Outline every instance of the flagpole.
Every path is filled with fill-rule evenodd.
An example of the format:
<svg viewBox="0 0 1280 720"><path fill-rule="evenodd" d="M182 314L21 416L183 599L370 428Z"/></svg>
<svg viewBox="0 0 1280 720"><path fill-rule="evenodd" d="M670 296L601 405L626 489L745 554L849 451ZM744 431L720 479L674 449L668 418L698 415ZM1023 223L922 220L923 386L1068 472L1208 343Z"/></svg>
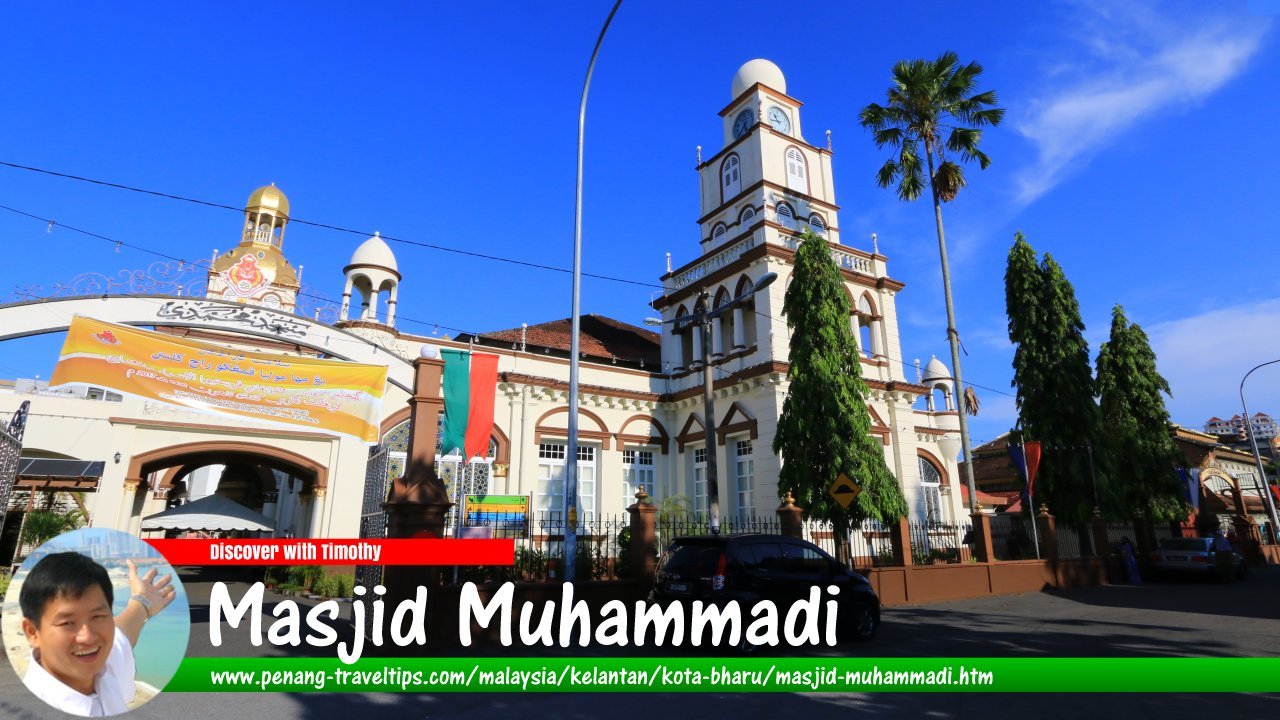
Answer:
<svg viewBox="0 0 1280 720"><path fill-rule="evenodd" d="M1033 541L1035 548L1037 560L1041 559L1038 537L1038 531L1032 489L1031 479L1027 462L1025 439L1020 442L1024 480L1027 484L1027 496L1031 513Z"/></svg>

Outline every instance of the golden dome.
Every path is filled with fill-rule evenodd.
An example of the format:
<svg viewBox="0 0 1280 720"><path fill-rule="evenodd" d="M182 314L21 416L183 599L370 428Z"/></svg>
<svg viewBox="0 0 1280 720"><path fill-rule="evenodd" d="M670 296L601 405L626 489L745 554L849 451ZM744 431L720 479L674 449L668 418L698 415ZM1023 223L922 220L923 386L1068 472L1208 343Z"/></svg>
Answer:
<svg viewBox="0 0 1280 720"><path fill-rule="evenodd" d="M260 207L264 209L273 211L285 217L289 217L289 202L284 193L273 184L266 186L260 187L251 194L246 205L246 210Z"/></svg>

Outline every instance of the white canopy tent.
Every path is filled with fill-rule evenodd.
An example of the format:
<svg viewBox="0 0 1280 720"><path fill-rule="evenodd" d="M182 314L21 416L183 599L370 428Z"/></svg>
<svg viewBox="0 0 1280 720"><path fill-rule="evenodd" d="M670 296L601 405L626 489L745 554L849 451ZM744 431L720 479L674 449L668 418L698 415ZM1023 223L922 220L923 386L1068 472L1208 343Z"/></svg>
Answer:
<svg viewBox="0 0 1280 720"><path fill-rule="evenodd" d="M246 531L270 532L274 530L273 520L221 495L211 495L144 518L141 524L141 530Z"/></svg>

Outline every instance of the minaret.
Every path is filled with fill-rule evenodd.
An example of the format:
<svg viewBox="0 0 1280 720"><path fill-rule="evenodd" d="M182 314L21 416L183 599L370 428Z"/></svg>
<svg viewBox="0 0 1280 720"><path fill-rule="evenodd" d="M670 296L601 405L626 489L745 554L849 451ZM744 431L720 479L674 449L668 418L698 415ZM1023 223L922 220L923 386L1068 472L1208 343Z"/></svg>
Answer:
<svg viewBox="0 0 1280 720"><path fill-rule="evenodd" d="M262 306L292 313L296 306L296 298L300 285L297 274L282 253L283 234L289 219L289 203L285 194L272 184L254 190L246 204L242 237L237 247L215 259L209 271L206 297Z"/></svg>
<svg viewBox="0 0 1280 720"><path fill-rule="evenodd" d="M783 243L807 227L831 241L839 242L830 150L809 144L802 135L800 101L787 95L785 78L776 64L764 59L754 59L741 66L731 82L731 101L721 112L724 135L724 148L699 166L703 189L700 220L703 254L737 240L755 230L761 230L764 242Z"/></svg>
<svg viewBox="0 0 1280 720"><path fill-rule="evenodd" d="M394 327L400 275L394 253L379 234L375 233L356 249L349 264L343 269L346 279L339 318L339 327L356 323L382 325L389 329ZM386 309L383 319L379 319L379 299L383 292L387 293ZM352 318L351 303L353 290L359 294L360 305Z"/></svg>

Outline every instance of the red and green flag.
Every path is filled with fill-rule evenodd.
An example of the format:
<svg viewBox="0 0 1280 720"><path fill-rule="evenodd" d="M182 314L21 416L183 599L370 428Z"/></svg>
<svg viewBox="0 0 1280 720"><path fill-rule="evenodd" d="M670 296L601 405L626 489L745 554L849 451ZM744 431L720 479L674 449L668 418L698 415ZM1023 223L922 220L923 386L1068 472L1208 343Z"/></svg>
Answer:
<svg viewBox="0 0 1280 720"><path fill-rule="evenodd" d="M487 451L492 430L495 402L498 356L461 350L441 349L445 364L443 377L444 397L444 422L440 454L447 455L459 450L467 463L472 457L481 456Z"/></svg>

